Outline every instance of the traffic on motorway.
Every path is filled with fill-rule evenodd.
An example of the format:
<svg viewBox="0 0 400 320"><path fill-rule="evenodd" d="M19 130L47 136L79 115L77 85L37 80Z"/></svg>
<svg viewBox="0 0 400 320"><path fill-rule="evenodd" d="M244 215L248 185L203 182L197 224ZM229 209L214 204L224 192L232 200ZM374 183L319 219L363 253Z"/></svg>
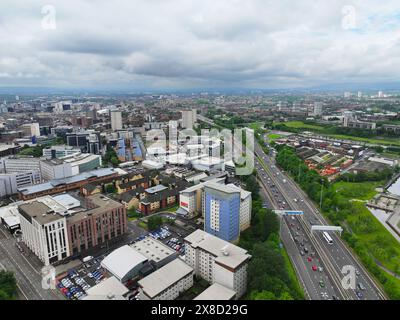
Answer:
<svg viewBox="0 0 400 320"><path fill-rule="evenodd" d="M312 202L308 198L304 192L282 171L276 165L274 159L274 152L270 155L265 154L259 145L256 143L256 154L258 157L256 164L256 168L259 178L275 204L275 209L284 210L300 210L304 212L303 217L297 218L291 222L284 219L290 226L289 230L298 249L297 253L288 252L299 255L310 264L315 260L304 251L305 239L310 241L310 248L305 247L310 252L311 244L318 248L311 248L316 254L320 253L323 257L319 257L322 266L321 273L326 272L328 285L324 284L326 288L330 286L334 289L328 299L334 299L338 298L347 299L372 300L385 299L385 297L380 289L336 234L328 233L331 240L330 244L325 238L323 233L316 232L315 234L311 234L311 225L326 225L326 222ZM356 279L355 280L355 288L345 289L342 284L342 280L345 275L342 272L343 266L354 266ZM310 278L313 279L313 286L322 285L315 276ZM307 276L306 279L301 279L308 291L311 285L307 285ZM311 264L311 270L319 272L318 266ZM312 293L308 292L311 298L316 299ZM326 294L320 297L327 299ZM327 268L323 268L323 264L327 264ZM312 261L308 261L310 257Z"/></svg>

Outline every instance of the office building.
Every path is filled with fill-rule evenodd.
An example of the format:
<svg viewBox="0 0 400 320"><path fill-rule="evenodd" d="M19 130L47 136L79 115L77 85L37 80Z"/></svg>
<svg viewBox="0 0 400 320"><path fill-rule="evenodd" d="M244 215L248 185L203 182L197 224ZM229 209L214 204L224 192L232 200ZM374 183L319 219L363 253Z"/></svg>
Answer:
<svg viewBox="0 0 400 320"><path fill-rule="evenodd" d="M62 179L73 176L74 175L79 174L79 172L74 172L72 171L72 167L70 164L63 161L59 159L51 159L49 160L44 160L40 161L40 169L41 171L42 179L46 181L56 179Z"/></svg>
<svg viewBox="0 0 400 320"><path fill-rule="evenodd" d="M10 156L12 157L4 158L0 159L0 171L4 172L5 173L19 173L36 172L40 172L40 161L42 161L38 158L31 157L27 156L28 157Z"/></svg>
<svg viewBox="0 0 400 320"><path fill-rule="evenodd" d="M194 273L193 268L178 258L172 261L146 277L138 281L140 296L140 300L174 300L182 293L193 287L193 275Z"/></svg>
<svg viewBox="0 0 400 320"><path fill-rule="evenodd" d="M121 111L110 111L111 119L111 126L112 130L116 131L118 130L122 130L123 127L122 122L122 115Z"/></svg>
<svg viewBox="0 0 400 320"><path fill-rule="evenodd" d="M227 288L236 292L236 300L245 294L247 287L247 272L248 262L251 257L246 250L232 244L201 230L196 230L184 239L185 245L185 262L193 268L196 275L206 280L211 284L217 283Z"/></svg>
<svg viewBox="0 0 400 320"><path fill-rule="evenodd" d="M28 186L40 183L40 174L37 172L24 172L22 173L18 173L0 174L0 197L3 197L15 194L18 192L18 188L22 188Z"/></svg>
<svg viewBox="0 0 400 320"><path fill-rule="evenodd" d="M80 253L98 245L104 244L108 241L124 234L127 232L127 218L126 209L124 205L101 194L96 194L85 198L84 210L78 211L68 217L67 222L69 246L72 254Z"/></svg>
<svg viewBox="0 0 400 320"><path fill-rule="evenodd" d="M33 202L21 204L18 208L21 226L22 235L22 239L25 243L46 266L67 257L71 254L70 253L68 242L67 227L66 217L55 210L57 205L53 207L39 201L33 201Z"/></svg>

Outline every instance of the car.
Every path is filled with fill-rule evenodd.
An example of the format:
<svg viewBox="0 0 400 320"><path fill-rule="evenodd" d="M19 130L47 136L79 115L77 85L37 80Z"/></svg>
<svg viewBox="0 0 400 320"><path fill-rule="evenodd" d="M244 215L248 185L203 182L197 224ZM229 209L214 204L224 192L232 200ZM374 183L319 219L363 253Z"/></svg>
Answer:
<svg viewBox="0 0 400 320"><path fill-rule="evenodd" d="M307 247L304 247L304 252L306 253L310 252L309 251Z"/></svg>
<svg viewBox="0 0 400 320"><path fill-rule="evenodd" d="M319 268L318 266L318 271L322 273L323 272L323 268L320 266Z"/></svg>
<svg viewBox="0 0 400 320"><path fill-rule="evenodd" d="M357 285L358 289L363 290L365 290L366 289L364 285L362 283L358 283Z"/></svg>
<svg viewBox="0 0 400 320"><path fill-rule="evenodd" d="M355 273L357 277L360 276L360 273L358 269L355 269Z"/></svg>
<svg viewBox="0 0 400 320"><path fill-rule="evenodd" d="M356 294L359 299L362 299L363 298L363 294L359 291L357 289Z"/></svg>
<svg viewBox="0 0 400 320"><path fill-rule="evenodd" d="M312 268L313 271L317 271L317 269L316 265L313 265Z"/></svg>
<svg viewBox="0 0 400 320"><path fill-rule="evenodd" d="M304 251L300 251L300 255L303 256L305 255Z"/></svg>
<svg viewBox="0 0 400 320"><path fill-rule="evenodd" d="M92 273L90 272L89 271L88 275L91 279L92 278L94 277Z"/></svg>
<svg viewBox="0 0 400 320"><path fill-rule="evenodd" d="M310 262L313 260L311 259L313 258L309 257L306 259Z"/></svg>
<svg viewBox="0 0 400 320"><path fill-rule="evenodd" d="M332 300L339 300L339 299L336 295L332 295Z"/></svg>
<svg viewBox="0 0 400 320"><path fill-rule="evenodd" d="M323 288L325 287L325 284L323 280L320 280L319 283L320 287Z"/></svg>

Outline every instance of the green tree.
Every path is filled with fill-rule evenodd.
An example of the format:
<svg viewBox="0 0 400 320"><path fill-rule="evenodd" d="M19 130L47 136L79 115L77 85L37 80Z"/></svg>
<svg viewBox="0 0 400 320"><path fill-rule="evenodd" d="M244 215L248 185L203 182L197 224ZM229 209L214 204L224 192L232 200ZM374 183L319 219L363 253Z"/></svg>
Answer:
<svg viewBox="0 0 400 320"><path fill-rule="evenodd" d="M161 216L152 216L148 218L148 221L147 226L148 224L148 229L151 231L155 230L161 227L162 223L163 223L162 218Z"/></svg>
<svg viewBox="0 0 400 320"><path fill-rule="evenodd" d="M14 273L7 271L0 271L0 300L7 300L16 299L17 297L17 284L16 279L14 275Z"/></svg>

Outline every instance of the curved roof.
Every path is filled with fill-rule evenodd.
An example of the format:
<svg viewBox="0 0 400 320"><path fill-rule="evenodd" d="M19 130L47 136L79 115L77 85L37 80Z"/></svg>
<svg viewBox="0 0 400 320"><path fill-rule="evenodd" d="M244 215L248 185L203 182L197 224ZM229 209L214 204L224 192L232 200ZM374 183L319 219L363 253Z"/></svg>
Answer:
<svg viewBox="0 0 400 320"><path fill-rule="evenodd" d="M101 262L101 266L105 268L117 278L120 280L124 278L128 273L138 265L143 263L147 261L147 258L133 249L127 245L125 245L115 250L110 254Z"/></svg>

